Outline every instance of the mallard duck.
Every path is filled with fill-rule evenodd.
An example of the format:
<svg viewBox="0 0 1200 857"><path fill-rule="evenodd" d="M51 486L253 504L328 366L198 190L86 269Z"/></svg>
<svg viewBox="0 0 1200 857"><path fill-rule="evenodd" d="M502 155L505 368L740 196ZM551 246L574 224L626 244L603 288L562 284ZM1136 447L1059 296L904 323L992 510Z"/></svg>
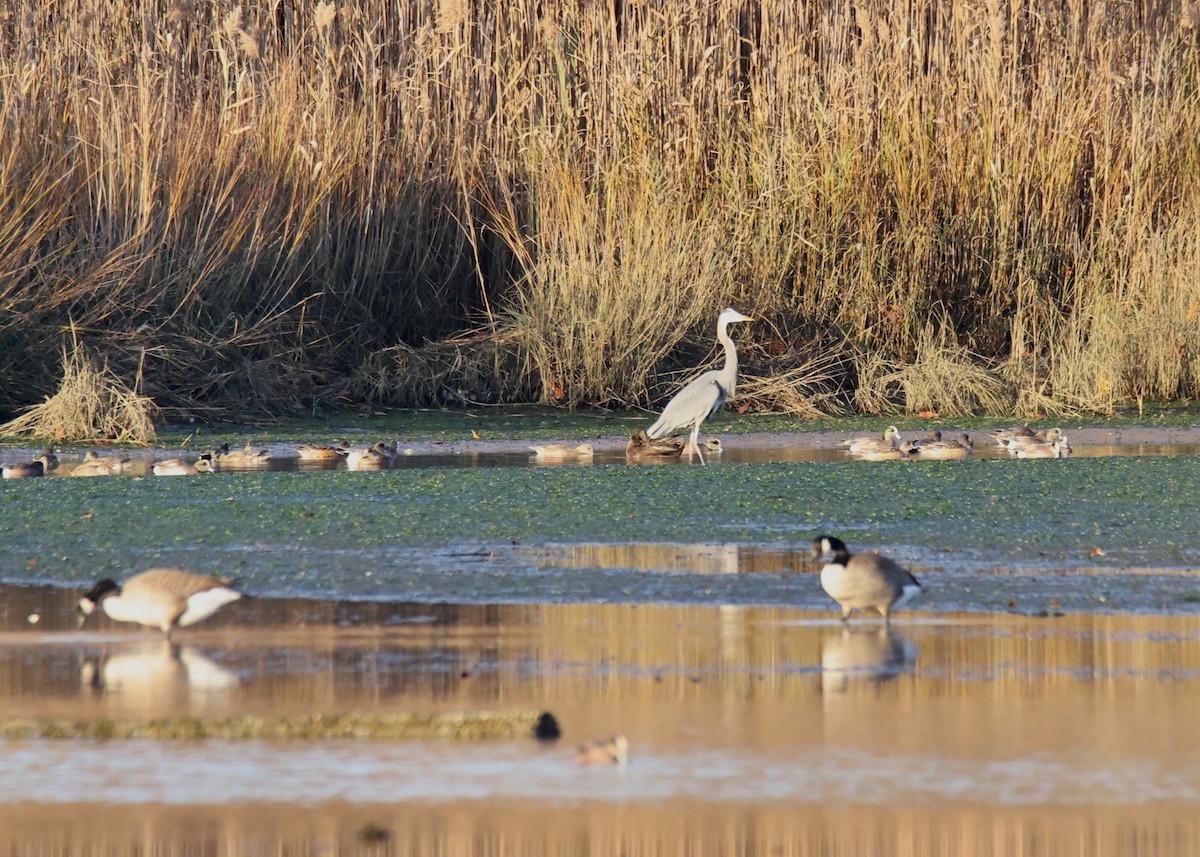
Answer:
<svg viewBox="0 0 1200 857"><path fill-rule="evenodd" d="M172 458L156 462L151 469L156 476L179 476L194 475L204 472L210 472L212 468L211 462L207 459L201 458L194 463L178 458Z"/></svg>
<svg viewBox="0 0 1200 857"><path fill-rule="evenodd" d="M321 445L301 444L296 447L301 461L338 461L346 457L349 450L339 445Z"/></svg>
<svg viewBox="0 0 1200 857"><path fill-rule="evenodd" d="M590 460L594 454L594 446L588 442L574 447L570 447L562 444L538 445L533 445L529 447L538 461L547 462L552 462L572 460Z"/></svg>
<svg viewBox="0 0 1200 857"><path fill-rule="evenodd" d="M348 450L346 460L349 469L383 469L389 467L396 454L396 443L387 444L381 441L368 448L353 448Z"/></svg>
<svg viewBox="0 0 1200 857"><path fill-rule="evenodd" d="M78 603L81 623L98 608L116 621L131 622L159 628L169 637L176 627L185 627L206 619L226 604L243 597L243 593L233 588L229 581L175 569L160 568L146 571L129 578L123 586L108 578L98 581Z"/></svg>
<svg viewBox="0 0 1200 857"><path fill-rule="evenodd" d="M581 764L594 765L623 765L627 763L628 757L629 742L624 735L616 735L609 738L592 740L582 743L577 749L576 761Z"/></svg>
<svg viewBox="0 0 1200 857"><path fill-rule="evenodd" d="M48 457L44 454L30 462L26 462L0 467L0 475L5 479L12 479L41 477L53 469L49 464Z"/></svg>
<svg viewBox="0 0 1200 857"><path fill-rule="evenodd" d="M72 470L70 476L75 477L102 476L118 475L124 472L132 460L128 458L103 457L88 449L84 456L84 460Z"/></svg>
<svg viewBox="0 0 1200 857"><path fill-rule="evenodd" d="M922 587L913 575L893 561L874 553L851 555L842 540L829 536L822 536L812 540L811 555L815 558L831 555L821 572L821 584L826 593L841 606L843 621L848 621L854 609L875 609L883 616L885 623L889 623L891 612L922 592Z"/></svg>
<svg viewBox="0 0 1200 857"><path fill-rule="evenodd" d="M962 433L958 440L932 441L920 444L913 452L915 457L926 459L964 459L971 456L973 452L973 443L969 435Z"/></svg>
<svg viewBox="0 0 1200 857"><path fill-rule="evenodd" d="M896 450L901 440L901 436L896 426L888 426L880 437L873 436L849 438L838 445L844 448L852 455L869 452L884 452Z"/></svg>

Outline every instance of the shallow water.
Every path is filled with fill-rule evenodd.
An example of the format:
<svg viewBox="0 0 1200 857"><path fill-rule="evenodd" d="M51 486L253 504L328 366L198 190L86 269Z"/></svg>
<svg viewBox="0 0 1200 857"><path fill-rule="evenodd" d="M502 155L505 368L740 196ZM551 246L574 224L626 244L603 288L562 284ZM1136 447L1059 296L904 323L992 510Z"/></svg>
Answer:
<svg viewBox="0 0 1200 857"><path fill-rule="evenodd" d="M90 821L134 818L161 843L183 843L192 834L221 853L233 843L294 844L303 854L348 837L369 819L388 827L402 844L409 835L453 853L558 853L573 841L601 848L622 841L627 853L757 853L758 842L793 843L788 854L856 853L865 830L875 830L881 853L999 854L1174 853L1123 849L1129 835L1176 845L1200 841L1200 751L1192 738L1200 691L1200 618L1175 616L906 616L888 631L868 620L843 629L829 611L617 605L422 605L259 599L179 636L174 650L155 636L125 629L73 630L70 599L55 590L18 587L0 593L7 607L0 639L0 708L8 718L547 709L559 718L565 733L561 742L160 742L8 741L0 745L7 775L0 779L0 847L88 840L91 854L138 837L120 825ZM620 731L630 737L631 760L626 768L582 768L572 759L575 742ZM538 806L554 808L554 819L531 824ZM1084 836L1094 850L1076 851L1069 828ZM76 806L98 802L106 809L71 813ZM263 805L262 815L247 816L246 805Z"/></svg>
<svg viewBox="0 0 1200 857"><path fill-rule="evenodd" d="M407 458L408 468L377 472L236 472L196 478L32 479L0 484L0 579L20 585L0 588L0 713L7 718L112 718L464 710L553 710L567 733L557 746L520 742L0 742L0 854L285 854L384 853L1068 855L1200 853L1200 751L1191 734L1200 697L1200 456L1177 444L1163 452L1080 456L1062 462L849 462L832 449L811 448L786 461L781 447L730 449L711 466L624 467L619 450L601 452L593 466L533 467L520 451ZM231 575L258 598L236 603L167 646L156 636L97 617L79 631L73 605L86 584L158 564ZM928 589L885 633L871 620L843 630L808 557L808 540L825 531L893 557L914 570ZM627 733L633 756L626 769L577 767L571 749L581 738ZM357 836L368 822L391 837L371 846Z"/></svg>

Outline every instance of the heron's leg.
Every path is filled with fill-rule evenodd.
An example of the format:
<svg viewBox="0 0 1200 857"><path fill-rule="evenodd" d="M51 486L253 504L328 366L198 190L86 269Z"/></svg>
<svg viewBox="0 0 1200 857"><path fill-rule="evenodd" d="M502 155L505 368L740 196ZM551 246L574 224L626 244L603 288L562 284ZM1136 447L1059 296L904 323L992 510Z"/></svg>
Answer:
<svg viewBox="0 0 1200 857"><path fill-rule="evenodd" d="M698 444L698 438L701 422L697 421L693 427L689 443L689 458L693 449L699 458L702 465L707 465Z"/></svg>

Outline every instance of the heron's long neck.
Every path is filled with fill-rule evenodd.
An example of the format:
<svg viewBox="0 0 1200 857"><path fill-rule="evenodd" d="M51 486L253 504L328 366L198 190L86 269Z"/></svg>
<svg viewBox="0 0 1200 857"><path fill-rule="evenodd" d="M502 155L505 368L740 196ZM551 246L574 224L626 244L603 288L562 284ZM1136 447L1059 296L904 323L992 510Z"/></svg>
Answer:
<svg viewBox="0 0 1200 857"><path fill-rule="evenodd" d="M719 342L723 345L725 354L725 361L721 372L723 385L726 391L726 397L733 398L735 391L738 362L736 348L727 331L727 323L722 322L718 327L717 337Z"/></svg>

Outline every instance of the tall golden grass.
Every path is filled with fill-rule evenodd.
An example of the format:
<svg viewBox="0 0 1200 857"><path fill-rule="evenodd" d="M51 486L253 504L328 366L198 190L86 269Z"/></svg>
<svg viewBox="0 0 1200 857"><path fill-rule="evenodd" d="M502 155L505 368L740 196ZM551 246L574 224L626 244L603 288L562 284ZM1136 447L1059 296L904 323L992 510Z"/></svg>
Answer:
<svg viewBox="0 0 1200 857"><path fill-rule="evenodd" d="M768 321L741 331L748 354L793 368L832 352L848 355L842 379L789 377L803 402L859 386L869 407L1035 411L1108 410L1129 399L1193 396L1200 392L1200 14L1194 2L1114 3L1036 0L830 4L807 0L647 0L639 3L550 0L247 4L182 0L67 0L0 10L0 410L35 402L58 382L48 374L70 329L128 379L142 366L144 391L169 409L203 415L309 408L355 385L397 402L419 398L402 371L414 350L482 328L514 351L531 376L472 391L452 371L422 374L445 379L429 400L528 397L559 403L651 403L673 369L706 354L717 310L730 303Z"/></svg>

